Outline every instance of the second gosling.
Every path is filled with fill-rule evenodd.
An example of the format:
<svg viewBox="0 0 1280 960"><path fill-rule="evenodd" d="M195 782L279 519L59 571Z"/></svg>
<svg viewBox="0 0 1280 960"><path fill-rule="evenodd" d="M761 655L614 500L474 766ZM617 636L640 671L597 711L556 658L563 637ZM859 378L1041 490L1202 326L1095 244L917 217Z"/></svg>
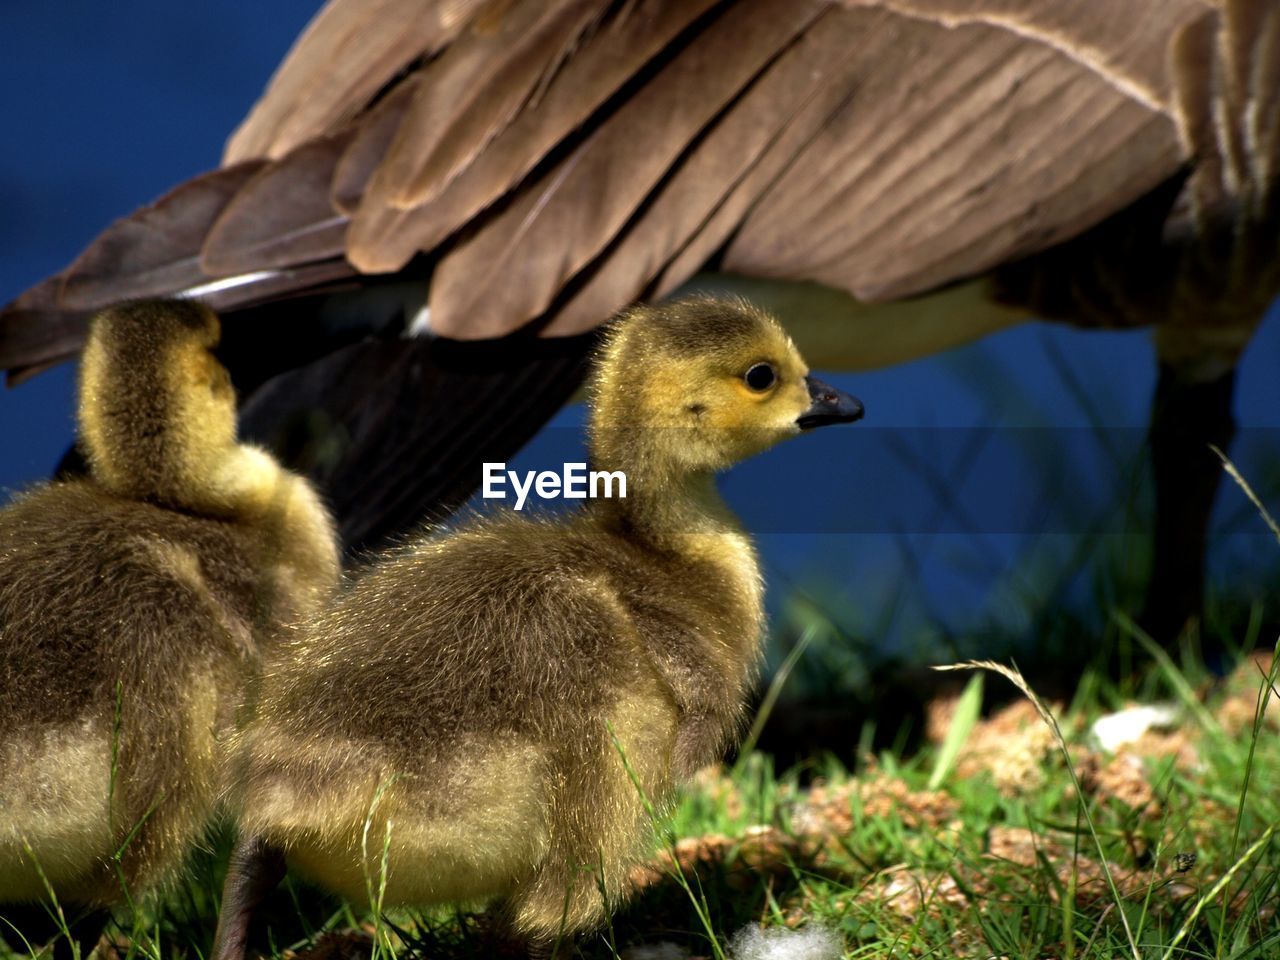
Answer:
<svg viewBox="0 0 1280 960"><path fill-rule="evenodd" d="M591 401L590 450L594 468L626 473L626 499L595 500L567 519L555 521L511 514L472 522L453 533L426 536L370 569L331 609L298 628L264 670L255 716L240 741L240 838L228 876L214 957L240 960L250 914L289 866L321 885L357 901L384 886L384 905L503 898L512 927L535 947L598 926L626 892L628 872L644 854L651 832L645 801L664 804L677 781L719 758L739 733L760 654L763 622L761 574L751 541L716 492L713 474L807 428L861 418L860 402L816 380L776 320L742 302L697 299L636 308L616 321L598 360Z"/></svg>
<svg viewBox="0 0 1280 960"><path fill-rule="evenodd" d="M227 372L212 353L221 333L218 319L208 308L190 301L151 301L116 305L93 318L81 370L78 418L89 476L36 487L0 511L0 934L18 944L54 934L44 901L51 896L66 910L70 934L87 954L112 908L174 879L203 836L226 785L225 748L237 703L263 642L278 622L315 613L339 578L337 547L329 514L305 479L285 471L267 452L237 442L235 396ZM54 956L74 954L70 941L59 938Z"/></svg>

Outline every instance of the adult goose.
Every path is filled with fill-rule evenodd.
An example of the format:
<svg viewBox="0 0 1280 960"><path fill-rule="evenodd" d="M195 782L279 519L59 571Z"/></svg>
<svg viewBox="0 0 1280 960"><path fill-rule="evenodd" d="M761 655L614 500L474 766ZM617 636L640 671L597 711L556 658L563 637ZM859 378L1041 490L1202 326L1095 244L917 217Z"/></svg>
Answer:
<svg viewBox="0 0 1280 960"><path fill-rule="evenodd" d="M15 381L77 354L87 312L125 296L199 295L226 316L225 358L246 400L245 427L309 468L328 490L348 546L370 545L469 494L481 460L500 458L525 441L579 383L592 329L628 302L664 297L702 269L826 285L851 294L861 305L842 316L784 317L803 352L819 367L863 367L919 356L1036 315L1088 326L1154 325L1161 372L1151 420L1157 492L1155 568L1144 622L1168 640L1199 607L1207 520L1220 471L1204 446L1230 440L1233 367L1278 285L1276 172L1280 167L1280 9L1267 0L594 0L330 0L305 31L227 147L223 165L109 227L69 268L27 291L0 314L0 363Z"/></svg>

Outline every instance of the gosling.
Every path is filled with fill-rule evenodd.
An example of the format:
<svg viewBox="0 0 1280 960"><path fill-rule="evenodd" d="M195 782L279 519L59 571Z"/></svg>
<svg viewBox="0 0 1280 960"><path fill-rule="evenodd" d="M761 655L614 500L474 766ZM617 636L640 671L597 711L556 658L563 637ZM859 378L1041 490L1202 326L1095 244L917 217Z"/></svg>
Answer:
<svg viewBox="0 0 1280 960"><path fill-rule="evenodd" d="M715 472L808 428L860 419L861 403L815 379L777 321L744 303L698 299L636 308L615 322L598 359L591 402L590 451L594 468L626 473L626 499L596 500L566 520L533 519L515 514L473 521L454 532L426 536L373 566L336 604L292 633L265 666L255 715L238 742L240 836L227 878L214 957L242 960L250 914L288 868L351 900L412 905L503 898L511 926L539 953L560 938L596 927L626 893L628 872L646 852L651 833L646 803L666 803L676 782L719 757L739 733L761 650L762 579L751 541L714 490Z"/></svg>
<svg viewBox="0 0 1280 960"><path fill-rule="evenodd" d="M225 788L225 747L245 676L255 662L260 642L275 625L316 612L338 580L338 556L332 521L314 491L260 450L236 443L235 397L227 372L210 352L219 340L219 319L195 302L137 302L114 307L94 317L81 371L78 412L81 442L90 466L88 477L36 487L0 512L0 916L12 921L27 942L41 943L46 911L39 901L56 898L85 954L97 940L111 908L174 877L197 844ZM68 955L71 944L60 938L54 953ZM21 943L8 922L0 927Z"/></svg>

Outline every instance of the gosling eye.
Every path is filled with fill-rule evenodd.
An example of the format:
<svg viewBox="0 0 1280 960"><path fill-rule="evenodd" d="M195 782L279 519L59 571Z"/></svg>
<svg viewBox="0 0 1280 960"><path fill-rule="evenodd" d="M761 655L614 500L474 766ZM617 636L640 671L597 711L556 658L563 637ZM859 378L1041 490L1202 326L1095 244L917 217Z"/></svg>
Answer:
<svg viewBox="0 0 1280 960"><path fill-rule="evenodd" d="M776 381L778 373L770 363L762 362L754 365L747 370L744 376L745 383L753 391L761 392L770 388Z"/></svg>

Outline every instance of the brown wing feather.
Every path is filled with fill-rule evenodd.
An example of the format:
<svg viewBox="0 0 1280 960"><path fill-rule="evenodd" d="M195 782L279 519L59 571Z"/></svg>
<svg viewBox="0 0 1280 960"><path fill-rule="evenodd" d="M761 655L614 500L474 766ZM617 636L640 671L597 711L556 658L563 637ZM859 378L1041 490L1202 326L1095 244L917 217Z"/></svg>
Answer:
<svg viewBox="0 0 1280 960"><path fill-rule="evenodd" d="M1255 51L1253 44L1262 32L1268 9L1275 4L1258 0L1230 0L1224 6L1222 29L1216 31L1216 83L1219 95L1215 98L1216 122L1220 141L1219 148L1225 162L1224 170L1233 193L1244 193L1250 178L1251 160L1245 138L1245 127L1240 121L1247 109Z"/></svg>
<svg viewBox="0 0 1280 960"><path fill-rule="evenodd" d="M1183 29L1174 43L1172 62L1177 82L1176 116L1187 152L1196 158L1196 166L1168 232L1174 236L1193 231L1206 235L1214 231L1213 220L1235 215L1234 207L1243 206L1255 219L1265 219L1268 202L1277 192L1273 184L1280 169L1280 61L1280 8L1268 0L1226 0L1223 11L1210 13Z"/></svg>
<svg viewBox="0 0 1280 960"><path fill-rule="evenodd" d="M544 312L567 281L607 245L697 135L821 10L821 5L790 0L744 0L713 22L561 163L523 191L505 209L447 255L436 270L430 295L433 328L444 334L469 338L502 335Z"/></svg>
<svg viewBox="0 0 1280 960"><path fill-rule="evenodd" d="M806 233L828 215L828 208L839 203L852 219L867 214L865 208L850 207L851 201L865 203L865 197L846 197L867 178L879 179L870 195L877 198L894 173L883 155L898 149L903 166L919 157L933 157L945 144L948 132L956 128L951 119L953 103L975 83L997 84L1002 78L989 76L990 58L970 49L968 36L918 19L883 13L873 38L851 50L849 60L856 73L856 90L837 113L831 116L768 192L750 211L730 250L737 270L749 271L764 268L769 276L801 275L813 260L813 245ZM1002 43L992 53L1001 58L1019 49L1015 37L997 34ZM891 64L879 52L889 48L896 52Z"/></svg>
<svg viewBox="0 0 1280 960"><path fill-rule="evenodd" d="M752 211L726 252L725 267L738 272L821 281L850 290L861 299L885 299L923 291L1041 249L1101 219L1171 175L1183 159L1172 124L1061 52L1042 44L1029 45L1007 30L978 22L950 29L922 20L903 18L899 48L929 51L892 66L873 54L872 70L883 75L874 96L859 95L806 149L784 180ZM1128 165L1115 159L1116 137L1129 144Z"/></svg>
<svg viewBox="0 0 1280 960"><path fill-rule="evenodd" d="M95 309L117 300L170 294L204 282L207 278L200 268L199 251L209 229L230 200L263 166L262 161L250 161L198 177L176 188L157 201L112 224L64 271L59 305L74 311Z"/></svg>
<svg viewBox="0 0 1280 960"><path fill-rule="evenodd" d="M273 77L265 93L227 143L224 165L255 157L278 158L312 138L334 132L368 104L405 66L446 46L469 22L485 0L331 0L308 26Z"/></svg>
<svg viewBox="0 0 1280 960"><path fill-rule="evenodd" d="M202 252L202 267L209 276L224 276L296 265L343 256L347 218L334 210L329 197L335 168L356 134L355 128L339 134L310 141L259 172L242 187L210 228Z"/></svg>
<svg viewBox="0 0 1280 960"><path fill-rule="evenodd" d="M697 231L664 267L651 284L650 295L660 297L668 294L695 274L724 246L756 203L779 180L786 177L797 156L863 87L865 66L858 58L845 57L840 75L835 76L806 103L768 146L759 159L730 191ZM880 11L849 10L843 17L863 20L863 45L870 46L892 42L894 35L889 31L899 23L899 18Z"/></svg>
<svg viewBox="0 0 1280 960"><path fill-rule="evenodd" d="M1173 64L1177 81L1177 118L1188 152L1196 157L1195 167L1165 227L1165 246L1188 249L1183 274L1201 276L1203 286L1216 291L1220 301L1234 301L1251 326L1253 319L1252 299L1270 299L1264 278L1275 274L1275 222L1280 219L1280 193L1276 180L1280 165L1280 104L1275 97L1280 85L1280 9L1266 0L1227 0L1221 13L1208 14L1182 31L1174 46ZM1230 296L1221 291L1223 283L1238 287Z"/></svg>
<svg viewBox="0 0 1280 960"><path fill-rule="evenodd" d="M848 51L866 38L866 16L828 10L805 31L690 148L687 154L636 215L618 241L591 267L590 276L556 309L543 332L550 337L585 332L641 296L644 289L797 116L821 90L843 82Z"/></svg>
<svg viewBox="0 0 1280 960"><path fill-rule="evenodd" d="M1076 152L1064 161L1046 154L1045 143L1027 148L1026 167L976 164L938 193L907 211L886 235L885 245L898 250L898 260L864 247L848 249L844 257L821 265L814 278L856 291L862 300L886 300L922 293L955 278L976 275L1002 263L1045 249L1096 223L1114 208L1117 196L1135 201L1177 171L1180 164L1176 138L1167 117L1149 112L1132 101L1119 101L1080 118L1082 137L1062 136L1062 145ZM1008 204L996 209L988 198L1008 193ZM950 204L938 194L950 194Z"/></svg>
<svg viewBox="0 0 1280 960"><path fill-rule="evenodd" d="M424 69L415 99L369 188L376 202L406 209L428 202L506 126L533 97L538 86L548 81L589 26L601 14L602 0L546 0L516 5L506 12L496 30L469 30Z"/></svg>
<svg viewBox="0 0 1280 960"><path fill-rule="evenodd" d="M1216 64L1215 49L1220 20L1216 14L1209 14L1184 29L1176 39L1172 59L1178 78L1176 116L1185 151L1196 158L1196 167L1189 181L1182 208L1176 212L1170 230L1175 233L1193 229L1207 229L1209 212L1220 210L1227 195L1226 174L1218 140L1213 108Z"/></svg>
<svg viewBox="0 0 1280 960"><path fill-rule="evenodd" d="M832 89L828 103L814 105L806 118L803 114L727 199L687 247L667 266L654 285L652 295L664 295L692 275L728 238L767 187L776 182L769 199L783 225L804 224L793 232L801 236L809 229L807 206L815 192L805 187L818 181L828 187L816 194L838 219L849 207L840 197L841 177L867 150L858 150L852 157L841 151L841 145L863 142L862 129L876 129L905 110L899 94L911 86L927 87L932 97L947 100L946 76L913 74L904 77L900 71L885 69L875 56L848 61L853 91L841 106L840 91ZM963 41L956 33L931 34L913 19L882 11L879 32L858 45L860 50L895 49L897 63L916 64L916 72L931 64L938 67L949 54L939 41ZM1117 196L1097 198L1103 208L1129 192L1141 192L1141 184L1122 180L1125 172L1145 183L1140 154L1127 166L1125 152L1090 143L1085 149L1098 175L1093 182L1116 187ZM793 233L772 237L764 230L753 241L762 245L772 242L750 264L727 257L726 268L767 272L770 264L794 255L794 271L802 269L803 257L785 246ZM1158 114L1125 114L1119 127L1130 120L1139 126L1134 141L1156 149L1155 164L1167 164L1170 145ZM859 271L859 264L827 264L828 282L847 288L853 285L847 273ZM958 227L937 225L925 233L945 238ZM1140 133L1143 121L1157 128L1154 141ZM868 115L868 104L885 104L884 116ZM846 222L827 240L836 244L849 227ZM805 150L805 163L793 170L796 152ZM891 256L899 248L886 242L886 254ZM1109 130L1114 139L1116 116L1112 114ZM1070 153L1065 142L1054 145L1062 153ZM1062 200L1060 196L1046 196L1048 205ZM975 197L990 202L990 190ZM963 69L948 62L947 71Z"/></svg>
<svg viewBox="0 0 1280 960"><path fill-rule="evenodd" d="M350 258L361 268L375 273L401 269L417 252L431 250L513 186L546 157L547 153L586 123L591 114L712 6L716 0L686 0L677 4L663 0L643 0L602 25L575 51L536 102L531 104L432 201L405 211L376 196L368 199L354 217L348 237Z"/></svg>
<svg viewBox="0 0 1280 960"><path fill-rule="evenodd" d="M1222 153L1230 161L1231 179L1240 194L1251 194L1260 200L1262 194L1270 192L1270 182L1274 176L1274 129L1280 122L1280 105L1276 102L1280 88L1280 7L1272 0L1229 0L1224 4L1223 27L1219 32L1218 54L1222 62L1218 128Z"/></svg>
<svg viewBox="0 0 1280 960"><path fill-rule="evenodd" d="M60 362L80 349L87 332L87 314L62 310L58 304L58 291L61 277L54 276L31 288L0 313L0 369L10 370L8 381L11 386L21 381L14 368Z"/></svg>
<svg viewBox="0 0 1280 960"><path fill-rule="evenodd" d="M360 119L359 130L337 164L329 190L330 200L334 210L352 217L360 206L369 182L393 141L406 112L413 101L422 74L416 73L407 77Z"/></svg>
<svg viewBox="0 0 1280 960"><path fill-rule="evenodd" d="M8 383L12 386L75 357L80 351L87 335L88 320L93 311L71 311L56 302L56 290L61 277L55 276L43 282L0 311L0 369L8 369ZM345 260L337 259L276 271L262 271L246 282L223 289L211 290L198 298L219 312L242 309L286 297L332 292L350 288L355 272Z"/></svg>
<svg viewBox="0 0 1280 960"><path fill-rule="evenodd" d="M264 173L209 238L207 266L221 271L288 262L298 267L217 293L228 305L298 292L357 272L336 257L337 221L311 234L326 210L319 193L356 217L346 236L347 256L363 270L392 269L457 235L438 268L431 303L436 327L471 337L501 333L541 314L577 282L579 296L612 302L642 274L661 271L647 290L665 290L728 241L727 265L775 276L819 277L871 296L895 295L928 287L1032 250L1122 207L1188 155L1187 146L1173 143L1162 113L1231 118L1225 128L1201 127L1195 135L1215 137L1219 191L1244 176L1267 179L1277 151L1280 121L1267 106L1280 63L1274 4L1250 0L827 0L880 23L882 40L851 47L844 75L856 88L820 89L768 135L744 135L745 156L706 163L708 188L680 178L709 126L818 12L777 0L617 0L559 0L551 7L526 0L332 0L306 31L229 147L228 158L270 155L309 173L308 181ZM226 205L258 168L235 166L197 180L108 229L66 273L62 302L29 315L44 323L52 310L82 311L119 297L171 293L206 281L194 256ZM501 31L521 18L548 29L541 59L517 41L455 76L495 78L470 92L458 79L436 91L438 109L415 120L430 143L409 183L434 201L397 212L387 187L374 199L368 187L396 143L414 141L407 108L425 97L421 83ZM1232 26L1210 26L1201 96L1193 78L1175 89L1171 78L1193 51L1191 39L1169 60L1169 40L1207 9ZM334 164L315 140L338 133L354 116L361 127ZM612 245L643 252L643 269L623 268L606 256ZM577 320L566 313L546 329L576 328L596 307L581 299ZM1004 36L967 52L953 47L976 30ZM16 356L11 321L0 327L0 356ZM35 333L27 343L34 357L50 354ZM1057 109L1075 89L1087 106ZM1010 80L1009 60L1022 64L1026 76ZM462 93L456 104L440 99L447 88ZM663 197L690 197L687 212Z"/></svg>
<svg viewBox="0 0 1280 960"><path fill-rule="evenodd" d="M1250 114L1250 138L1258 164L1258 177L1268 185L1272 197L1280 197L1280 188L1274 185L1280 177L1280 100L1275 93L1280 90L1280 8L1272 4L1268 20L1263 28L1256 57L1251 87L1254 107Z"/></svg>
<svg viewBox="0 0 1280 960"><path fill-rule="evenodd" d="M1154 108L1166 108L1171 101L1173 84L1168 64L1168 39L1181 27L1213 7L1214 0L988 0L842 0L851 6L872 5L948 27L984 23L1006 30L1062 52L1134 98Z"/></svg>

